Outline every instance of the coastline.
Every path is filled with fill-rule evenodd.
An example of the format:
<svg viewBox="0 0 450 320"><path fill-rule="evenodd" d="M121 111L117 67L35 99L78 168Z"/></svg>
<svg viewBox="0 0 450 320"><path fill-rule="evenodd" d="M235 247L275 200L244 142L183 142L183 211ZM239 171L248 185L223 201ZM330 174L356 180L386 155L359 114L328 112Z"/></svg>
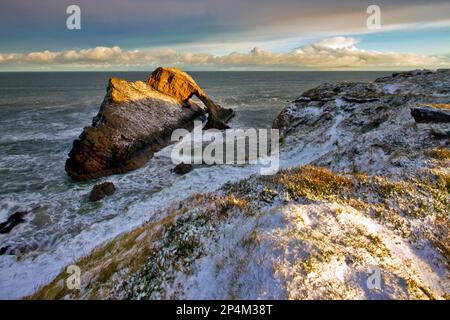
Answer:
<svg viewBox="0 0 450 320"><path fill-rule="evenodd" d="M422 81L428 77L438 77L438 73L406 74L397 79L392 78L369 84L350 84L324 85L304 93L299 100L288 105L277 118L276 124L284 134L280 165L284 168L293 168L266 180L253 176L258 168L250 166L238 168L228 166L196 169L190 175L200 179L198 190L179 190L188 200L181 203L177 200L170 210L161 209L150 221L141 220L127 226L128 230L116 231L110 237L123 233L75 263L85 268L81 292L68 292L64 285L64 271L30 298L198 298L200 285L216 281L215 286L204 292L202 298L448 298L448 255L445 251L445 237L441 246L432 228L448 207L448 146L441 140L421 141L421 137L431 137L428 126L416 124L409 113L410 107L419 103L436 103L448 99L449 93L435 93L449 84ZM392 290L391 294L370 293L363 289L364 270L370 263L380 265L387 273L386 282ZM180 255L189 259L186 265L178 265L173 256L164 252L171 244L164 241L174 240L177 249L193 242L190 233L200 229L201 239L194 240L195 246ZM176 262L173 270L155 269L154 260ZM242 250L242 257L250 257L244 265L232 259L232 248ZM310 296L316 286L337 288ZM157 273L140 289L141 280L153 272ZM131 266L137 251L140 258L134 267L126 270L127 261ZM216 254L221 245L225 249L227 260ZM306 251L308 257L298 266L294 263ZM153 243L162 253L160 257L151 254ZM188 235L187 240L173 238L174 232ZM336 238L331 237L334 224L339 227ZM237 283L233 284L226 277L237 275ZM269 295L248 296L251 292L265 292ZM248 283L252 290L237 290ZM211 183L212 176L226 177ZM448 125L435 125L445 132ZM281 246L292 241L299 246ZM304 282L312 271L311 282ZM217 242L228 237L234 241ZM274 263L281 269L274 273ZM447 230L444 214L444 235ZM388 139L398 139L392 145ZM315 183L303 185L309 179ZM235 184L221 185L232 180ZM238 269L245 275L240 279ZM263 259L262 265L257 264L258 259ZM294 250L294 256L285 255ZM346 252L347 245L354 249ZM160 277L167 272L169 278ZM258 278L260 270L264 277ZM340 240L348 243L339 245Z"/></svg>
<svg viewBox="0 0 450 320"><path fill-rule="evenodd" d="M32 76L0 77L1 85L8 89L4 98L6 104L1 108L3 136L1 140L3 169L0 220L5 221L13 212L31 210L26 217L27 222L19 225L7 234L1 234L2 248L7 247L12 251L0 256L0 288L1 296L8 299L19 298L25 291L29 294L42 284L47 282L61 271L63 267L113 237L150 219L155 211L161 208L163 201L177 201L192 193L206 191L205 187L217 188L225 181L235 181L260 170L249 167L217 167L203 168L185 176L179 176L173 172L170 148L160 152L143 168L124 174L115 175L88 182L78 183L69 180L64 170L64 164L73 141L96 114L105 92L106 79L104 74L75 75L69 74L59 75L36 74ZM314 75L295 72L287 73L219 73L196 74L196 80L208 89L208 93L224 106L234 108L237 114L230 125L234 128L249 127L263 128L270 127L273 120L281 109L301 92L325 81L335 82L350 78L355 81L364 81L387 74L381 73L366 75L362 73L318 73ZM88 202L89 193L95 184L111 180L117 187L117 192L100 203ZM124 78L134 81L144 78L148 75L143 73L132 74L125 73ZM18 94L24 99L14 100ZM278 81L271 81L275 75Z"/></svg>

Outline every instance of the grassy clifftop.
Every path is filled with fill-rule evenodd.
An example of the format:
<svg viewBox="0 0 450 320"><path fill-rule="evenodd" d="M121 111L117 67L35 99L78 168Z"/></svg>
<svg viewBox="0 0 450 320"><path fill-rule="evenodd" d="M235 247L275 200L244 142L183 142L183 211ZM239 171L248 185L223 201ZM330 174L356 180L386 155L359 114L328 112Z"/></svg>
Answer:
<svg viewBox="0 0 450 320"><path fill-rule="evenodd" d="M448 232L448 219L450 176L437 169L424 172L422 176L395 182L383 177L360 174L340 175L312 165L282 171L272 177L254 178L224 187L219 194L197 195L160 213L161 219L153 221L102 246L86 257L76 262L82 271L82 290L76 291L68 290L64 282L68 275L63 272L57 278L30 297L34 299L74 298L104 299L145 298L295 298L448 298L447 280L441 275L448 272L449 255ZM379 266L383 279L382 291L371 291L366 288L367 270L372 265Z"/></svg>

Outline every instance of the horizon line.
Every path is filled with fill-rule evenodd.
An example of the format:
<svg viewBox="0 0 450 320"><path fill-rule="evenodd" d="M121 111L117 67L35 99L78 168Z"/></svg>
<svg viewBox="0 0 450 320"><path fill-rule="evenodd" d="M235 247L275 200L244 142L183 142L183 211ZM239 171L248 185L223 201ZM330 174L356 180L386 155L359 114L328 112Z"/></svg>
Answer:
<svg viewBox="0 0 450 320"><path fill-rule="evenodd" d="M328 69L320 70L193 70L183 69L179 68L186 72L399 72L413 70L430 70L435 71L441 68L431 68L433 69L425 68L397 69L386 69L378 70L374 69L360 70L356 69L354 70L326 70ZM30 70L0 70L0 73L95 73L118 72L153 72L156 68L152 70L94 70Z"/></svg>

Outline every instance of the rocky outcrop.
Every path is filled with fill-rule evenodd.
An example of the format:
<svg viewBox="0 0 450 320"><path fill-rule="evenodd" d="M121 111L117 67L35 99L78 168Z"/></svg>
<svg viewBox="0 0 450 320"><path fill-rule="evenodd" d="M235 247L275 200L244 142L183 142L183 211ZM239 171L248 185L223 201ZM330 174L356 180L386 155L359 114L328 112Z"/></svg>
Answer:
<svg viewBox="0 0 450 320"><path fill-rule="evenodd" d="M280 112L273 124L273 128L278 128L284 144L293 148L306 149L312 147L317 147L316 153L311 155L318 158L317 162L339 172L357 171L370 173L383 171L398 172L408 167L413 173L420 166L416 160L406 160L405 156L420 158L426 148L430 148L439 143L445 143L445 139L436 139L437 133L443 135L450 130L449 123L444 122L449 111L444 108L450 100L450 79L446 71L415 70L377 79L373 82L364 83L356 82L345 82L321 85L304 93ZM430 118L424 114L417 116L417 110L431 110L433 114ZM437 123L421 124L426 117ZM434 108L427 108L423 106L431 106Z"/></svg>
<svg viewBox="0 0 450 320"><path fill-rule="evenodd" d="M442 123L440 122L450 123L450 105L448 109L440 109L434 108L430 106L419 107L411 108L411 114L417 123Z"/></svg>
<svg viewBox="0 0 450 320"><path fill-rule="evenodd" d="M224 109L214 103L186 72L184 72L177 68L164 68L160 67L153 72L147 80L147 83L153 88L176 99L186 106L192 105L192 101L190 99L194 96L198 97L203 102L207 109L209 116L205 129L211 128L222 129L230 128L224 123L227 121L234 115L233 109Z"/></svg>
<svg viewBox="0 0 450 320"><path fill-rule="evenodd" d="M107 196L110 196L114 194L116 190L115 185L111 182L103 182L105 183L98 184L94 186L89 195L89 201L91 202L95 202L100 200Z"/></svg>
<svg viewBox="0 0 450 320"><path fill-rule="evenodd" d="M190 76L178 69L158 68L146 82L130 82L117 78L110 78L106 95L98 113L94 118L91 126L85 128L79 138L75 140L65 167L67 173L73 180L85 180L113 174L126 172L140 167L145 164L154 153L169 144L172 131L178 128L192 129L194 119L206 113L210 114L209 125L221 128L227 127L224 123L232 117L233 111L220 108L197 86ZM206 111L190 100L193 95L198 95L206 104Z"/></svg>
<svg viewBox="0 0 450 320"><path fill-rule="evenodd" d="M3 234L8 233L16 226L21 223L25 222L25 216L30 212L28 211L19 211L21 212L16 212L10 216L8 218L6 222L0 223L0 234Z"/></svg>
<svg viewBox="0 0 450 320"><path fill-rule="evenodd" d="M188 173L193 170L193 165L191 164L179 163L181 164L176 165L173 170L176 174L183 175Z"/></svg>
<svg viewBox="0 0 450 320"><path fill-rule="evenodd" d="M6 254L8 252L9 246L4 246L6 247L1 247L0 250L0 256Z"/></svg>

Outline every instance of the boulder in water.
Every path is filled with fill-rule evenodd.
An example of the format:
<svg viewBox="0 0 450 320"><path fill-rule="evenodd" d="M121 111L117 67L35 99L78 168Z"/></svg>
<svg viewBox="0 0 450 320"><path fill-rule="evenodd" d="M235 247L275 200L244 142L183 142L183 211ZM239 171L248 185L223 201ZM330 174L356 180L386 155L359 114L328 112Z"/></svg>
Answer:
<svg viewBox="0 0 450 320"><path fill-rule="evenodd" d="M187 173L188 173L193 170L193 165L189 164L186 164L182 162L176 166L175 165L174 171L176 174L183 175Z"/></svg>
<svg viewBox="0 0 450 320"><path fill-rule="evenodd" d="M95 202L100 200L107 196L113 195L115 193L116 189L113 183L111 182L103 182L105 183L98 184L94 186L89 196L89 201L91 202Z"/></svg>
<svg viewBox="0 0 450 320"><path fill-rule="evenodd" d="M1 247L0 250L0 256L6 254L8 252L9 246L4 246L6 247Z"/></svg>
<svg viewBox="0 0 450 320"><path fill-rule="evenodd" d="M15 213L8 217L7 221L0 223L0 233L3 234L8 233L17 225L26 221L24 218L30 212L28 211L18 211L20 212L15 212Z"/></svg>

